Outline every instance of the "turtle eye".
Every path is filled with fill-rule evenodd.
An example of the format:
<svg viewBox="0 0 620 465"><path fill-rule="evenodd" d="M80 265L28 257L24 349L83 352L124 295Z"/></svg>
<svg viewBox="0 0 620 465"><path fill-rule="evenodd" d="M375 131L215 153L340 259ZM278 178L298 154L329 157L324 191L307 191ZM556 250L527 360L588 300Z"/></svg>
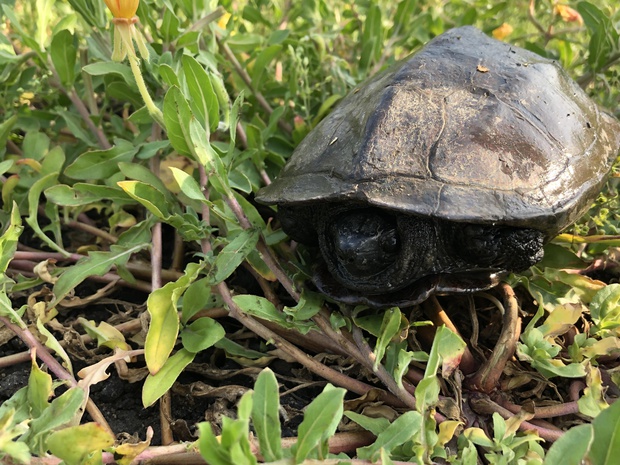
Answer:
<svg viewBox="0 0 620 465"><path fill-rule="evenodd" d="M397 253L400 247L399 239L397 233L396 229L390 229L384 232L379 238L379 243L381 248L385 253L389 254L393 254Z"/></svg>

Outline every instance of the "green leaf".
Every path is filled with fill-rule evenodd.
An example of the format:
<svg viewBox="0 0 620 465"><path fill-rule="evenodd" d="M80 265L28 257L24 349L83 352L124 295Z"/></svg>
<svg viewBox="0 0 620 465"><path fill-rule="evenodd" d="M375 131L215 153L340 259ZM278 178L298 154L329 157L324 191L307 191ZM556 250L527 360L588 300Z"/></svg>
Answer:
<svg viewBox="0 0 620 465"><path fill-rule="evenodd" d="M619 37L618 33L615 29L610 17L590 2L582 1L577 4L577 9L581 15L591 35L589 46L589 52L588 61L593 70L597 71L608 64L610 57L613 52L617 52Z"/></svg>
<svg viewBox="0 0 620 465"><path fill-rule="evenodd" d="M42 192L46 189L57 183L58 173L51 173L38 179L31 187L28 193L28 211L29 215L26 219L26 223L32 228L39 239L40 239L52 249L66 256L70 254L63 249L61 245L59 246L44 233L38 222L38 218L39 198Z"/></svg>
<svg viewBox="0 0 620 465"><path fill-rule="evenodd" d="M317 314L321 310L324 300L323 296L319 293L310 291L304 288L298 303L295 307L289 307L285 306L283 309L283 313L291 317L295 321L307 321Z"/></svg>
<svg viewBox="0 0 620 465"><path fill-rule="evenodd" d="M225 351L227 355L231 358L246 358L252 360L257 360L269 358L271 357L268 354L245 348L239 344L234 342L227 338L223 338L215 344L216 347Z"/></svg>
<svg viewBox="0 0 620 465"><path fill-rule="evenodd" d="M573 251L566 247L555 243L549 243L544 246L544 258L536 266L541 269L549 268L558 269L580 269L584 268L588 265L573 252Z"/></svg>
<svg viewBox="0 0 620 465"><path fill-rule="evenodd" d="M256 88L261 88L261 80L265 72L273 60L282 50L283 46L279 44L275 45L271 45L263 48L256 58L252 70L252 82Z"/></svg>
<svg viewBox="0 0 620 465"><path fill-rule="evenodd" d="M620 453L620 402L614 402L612 405L600 413L594 420L592 424L594 432L594 438L591 445L588 457L592 465L613 465L617 464Z"/></svg>
<svg viewBox="0 0 620 465"><path fill-rule="evenodd" d="M558 355L560 350L559 346L550 342L544 338L541 332L536 328L532 328L525 331L521 337L522 343L517 343L517 353L520 359L529 362L534 368L547 377L559 376L573 378L581 377L586 375L585 369L582 364L574 363L567 365L561 360L553 358Z"/></svg>
<svg viewBox="0 0 620 465"><path fill-rule="evenodd" d="M176 73L171 66L165 64L161 64L158 68L158 73L159 71L160 76L168 86L173 87L173 86L180 87L180 83L178 77Z"/></svg>
<svg viewBox="0 0 620 465"><path fill-rule="evenodd" d="M491 448L495 445L492 439L489 438L484 431L480 428L474 427L464 429L463 436L475 444L487 448Z"/></svg>
<svg viewBox="0 0 620 465"><path fill-rule="evenodd" d="M119 76L124 80L126 84L135 89L137 89L133 75L129 66L118 62L111 61L109 62L98 62L86 65L82 67L82 70L87 73L94 76L103 76L111 74Z"/></svg>
<svg viewBox="0 0 620 465"><path fill-rule="evenodd" d="M204 317L196 320L182 330L181 335L182 344L184 348L193 353L197 353L212 346L226 335L224 328L216 321L210 318Z"/></svg>
<svg viewBox="0 0 620 465"><path fill-rule="evenodd" d="M35 360L32 360L31 365L31 370L27 387L27 395L28 405L31 411L31 415L35 418L40 416L50 404L48 400L53 394L52 377L47 373L40 369Z"/></svg>
<svg viewBox="0 0 620 465"><path fill-rule="evenodd" d="M466 345L460 336L455 333L444 326L440 326L437 330L429 356L429 360L424 374L425 378L432 377L437 373L440 361L442 364L442 377L447 378L458 366Z"/></svg>
<svg viewBox="0 0 620 465"><path fill-rule="evenodd" d="M425 413L438 402L440 390L440 386L439 381L436 376L429 377L425 376L418 384L415 390L416 406L416 410L421 413Z"/></svg>
<svg viewBox="0 0 620 465"><path fill-rule="evenodd" d="M381 448L380 455L380 464L383 465L394 465L394 462L392 461L388 452L382 449Z"/></svg>
<svg viewBox="0 0 620 465"><path fill-rule="evenodd" d="M383 319L379 336L374 349L375 359L373 365L375 369L377 368L383 359L387 347L394 337L400 333L402 317L400 310L396 307L387 309L383 315Z"/></svg>
<svg viewBox="0 0 620 465"><path fill-rule="evenodd" d="M47 28L52 19L52 11L54 4L54 0L38 0L36 3L36 15L32 18L35 22L35 38L41 50L44 50L48 37Z"/></svg>
<svg viewBox="0 0 620 465"><path fill-rule="evenodd" d="M283 326L288 325L285 316L268 300L266 298L253 295L233 295L233 301L245 312L256 317L277 323Z"/></svg>
<svg viewBox="0 0 620 465"><path fill-rule="evenodd" d="M87 205L102 202L111 202L117 205L124 205L136 202L121 189L113 187L83 183L77 183L72 186L61 184L52 186L44 191L46 198L51 202L58 205L71 207Z"/></svg>
<svg viewBox="0 0 620 465"><path fill-rule="evenodd" d="M190 105L196 117L202 126L209 131L213 132L217 129L219 121L219 103L210 80L209 76L203 67L192 57L188 55L183 55L182 60L182 65L190 96Z"/></svg>
<svg viewBox="0 0 620 465"><path fill-rule="evenodd" d="M5 147L9 136L14 126L18 119L18 115L13 115L0 123L0 147ZM2 163L8 162L10 160L6 160Z"/></svg>
<svg viewBox="0 0 620 465"><path fill-rule="evenodd" d="M554 442L545 456L544 465L581 465L591 447L592 442L594 438L594 430L592 424L584 424L570 428L558 440Z"/></svg>
<svg viewBox="0 0 620 465"><path fill-rule="evenodd" d="M193 157L192 144L189 133L189 123L194 117L187 101L178 87L170 87L164 98L163 110L164 120L168 137L174 149L181 155Z"/></svg>
<svg viewBox="0 0 620 465"><path fill-rule="evenodd" d="M17 311L13 309L12 303L8 296L6 292L0 292L0 315L8 317L13 322L20 325L23 329L27 326L25 324L21 319L20 315L23 315L26 307L25 305L19 310ZM0 404L1 409L2 404Z"/></svg>
<svg viewBox="0 0 620 465"><path fill-rule="evenodd" d="M118 348L122 350L131 350L131 347L125 342L125 338L119 330L105 321L98 323L79 316L77 320L91 338L97 341L97 347L107 347L113 350Z"/></svg>
<svg viewBox="0 0 620 465"><path fill-rule="evenodd" d="M167 392L187 365L193 361L195 354L184 349L182 349L167 359L165 363L157 373L148 375L143 386L142 396L142 400L144 407L149 407L164 394Z"/></svg>
<svg viewBox="0 0 620 465"><path fill-rule="evenodd" d="M174 196L170 194L164 183L160 178L156 176L146 167L136 163L119 162L118 165L120 170L128 179L143 182L141 183L148 184L165 195L169 202L173 202L176 200Z"/></svg>
<svg viewBox="0 0 620 465"><path fill-rule="evenodd" d="M124 266L132 255L150 246L151 245L150 232L150 223L146 221L133 227L121 235L117 244L111 246L109 252L98 251L89 253L89 256L80 260L74 265L64 270L55 284L53 290L55 298L48 306L52 308L80 283L90 276L101 276L106 273L114 266Z"/></svg>
<svg viewBox="0 0 620 465"><path fill-rule="evenodd" d="M577 321L582 315L583 307L578 305L568 303L556 307L545 320L544 324L540 325L538 328L544 338L555 337L565 334Z"/></svg>
<svg viewBox="0 0 620 465"><path fill-rule="evenodd" d="M258 241L260 234L259 229L244 230L219 252L207 276L211 285L214 285L223 281L231 275L243 261L248 254L254 249Z"/></svg>
<svg viewBox="0 0 620 465"><path fill-rule="evenodd" d="M342 416L343 410L343 401L346 391L341 388L336 388L329 383L320 395L310 403L305 411L304 418L298 429L298 442L291 448L296 464L300 464L309 457L322 459L327 457L328 447L327 440L334 434Z"/></svg>
<svg viewBox="0 0 620 465"><path fill-rule="evenodd" d="M609 407L605 400L605 388L602 379L600 370L589 363L586 366L586 387L584 390L583 394L578 401L579 413L592 417L596 417L604 410Z"/></svg>
<svg viewBox="0 0 620 465"><path fill-rule="evenodd" d="M49 153L51 140L46 134L32 131L29 131L24 138L22 147L24 152L28 154L28 158L30 158L44 162L46 157ZM47 170L43 171L43 169L40 171L44 174L48 174L52 172L59 172L62 163L64 163L64 158L60 164L56 163Z"/></svg>
<svg viewBox="0 0 620 465"><path fill-rule="evenodd" d="M89 147L97 147L98 145L96 139L90 131L86 130L83 119L78 114L61 108L54 109L64 120L68 128L75 137L85 143Z"/></svg>
<svg viewBox="0 0 620 465"><path fill-rule="evenodd" d="M263 37L259 35L255 34L243 33L239 33L241 34L236 34L227 38L226 42L233 50L237 51L241 51L252 52L261 46L263 41Z"/></svg>
<svg viewBox="0 0 620 465"><path fill-rule="evenodd" d="M4 273L7 269L9 263L12 259L16 251L19 237L24 229L22 225L21 218L17 204L13 202L10 219L10 224L4 233L0 238L0 274Z"/></svg>
<svg viewBox="0 0 620 465"><path fill-rule="evenodd" d="M192 152L200 163L204 165L209 175L209 180L211 184L217 192L227 197L231 196L228 178L228 173L221 159L213 148L204 130L200 125L197 120L194 119L189 122L189 135L192 147Z"/></svg>
<svg viewBox="0 0 620 465"><path fill-rule="evenodd" d="M68 0L68 2L76 12L78 12L81 16L89 25L98 29L104 29L107 23L105 12L106 6L100 2L93 2L89 0Z"/></svg>
<svg viewBox="0 0 620 465"><path fill-rule="evenodd" d="M197 313L204 308L212 301L211 288L207 283L207 279L203 278L192 283L187 289L183 295L182 304L182 311L181 322L185 324Z"/></svg>
<svg viewBox="0 0 620 465"><path fill-rule="evenodd" d="M253 405L252 412L252 420L259 442L260 450L261 454L266 462L273 462L282 459L283 456L281 446L281 427L279 419L279 389L276 377L270 369L266 368L259 374L254 387Z"/></svg>
<svg viewBox="0 0 620 465"><path fill-rule="evenodd" d="M75 69L77 50L74 44L74 36L67 30L60 30L52 39L50 49L50 55L55 68L62 83L66 88L71 89L73 86L75 78Z"/></svg>
<svg viewBox="0 0 620 465"><path fill-rule="evenodd" d="M107 150L98 150L86 152L77 157L76 160L67 167L64 173L67 176L74 179L83 180L107 179L119 171L118 162L128 162L133 159L138 150L133 144L124 140L118 140L115 146Z"/></svg>
<svg viewBox="0 0 620 465"><path fill-rule="evenodd" d="M54 455L62 460L68 465L78 465L83 464L88 455L94 452L100 452L114 444L115 438L104 428L98 424L93 422L70 427L52 433L47 440L47 446Z"/></svg>
<svg viewBox="0 0 620 465"><path fill-rule="evenodd" d="M2 4L2 8L3 12L6 17L10 22L12 27L19 35L22 42L23 42L34 51L41 57L41 48L34 38L27 33L22 26L20 21L15 12L13 8L7 4Z"/></svg>
<svg viewBox="0 0 620 465"><path fill-rule="evenodd" d="M390 422L387 418L381 417L373 418L355 412L349 411L344 412L345 416L349 418L364 428L372 433L376 436L378 436L383 432L390 426Z"/></svg>
<svg viewBox="0 0 620 465"><path fill-rule="evenodd" d="M73 368L71 360L69 356L63 347L58 340L52 333L50 330L45 327L40 318L38 318L36 322L37 328L45 342L45 346L57 355L62 361L67 371L71 374L73 374Z"/></svg>
<svg viewBox="0 0 620 465"><path fill-rule="evenodd" d="M362 35L362 52L359 65L360 69L367 70L371 63L379 59L384 41L383 40L382 17L381 8L375 3L371 3L367 12Z"/></svg>
<svg viewBox="0 0 620 465"><path fill-rule="evenodd" d="M191 263L186 266L185 274L176 281L168 283L164 286L152 292L147 299L147 307L151 320L145 343L145 356L148 368L151 374L157 374L164 365L176 342L179 329L179 320L177 314L177 302L183 293L197 277L204 267L204 263L199 264Z"/></svg>
<svg viewBox="0 0 620 465"><path fill-rule="evenodd" d="M214 434L210 423L206 422L203 422L198 425L199 429L199 434L198 445L201 456L209 465L238 465L232 461Z"/></svg>
<svg viewBox="0 0 620 465"><path fill-rule="evenodd" d="M170 211L169 208L179 209L178 204L171 204L164 193L151 185L138 181L121 181L116 184L131 197L148 209L151 213L161 220L168 220L175 212Z"/></svg>
<svg viewBox="0 0 620 465"><path fill-rule="evenodd" d="M224 416L222 421L221 447L226 451L229 459L229 463L236 465L257 465L257 460L255 456L252 452L252 447L249 440L249 416L251 411L253 400L253 393L250 391L244 394L238 404L238 419L234 420Z"/></svg>
<svg viewBox="0 0 620 465"><path fill-rule="evenodd" d="M234 145L236 134L236 113L231 117L231 111L230 98L227 92L222 79L219 75L211 74L210 77L212 86L218 102L220 111L222 112L220 129L224 130L228 129L234 135L230 137L232 146ZM237 99L238 100L242 99L243 92L241 92ZM236 100L232 108L234 113L237 102ZM231 123L233 126L231 129Z"/></svg>
<svg viewBox="0 0 620 465"><path fill-rule="evenodd" d="M41 415L30 422L28 430L20 440L26 442L31 448L32 452L40 455L44 455L46 450L45 443L48 436L56 429L71 422L78 421L82 414L81 407L86 394L81 388L75 387L68 390L60 396L52 401L49 407L45 409Z"/></svg>
<svg viewBox="0 0 620 465"><path fill-rule="evenodd" d="M171 171L175 180L179 186L181 190L188 198L202 202L206 202L205 194L202 191L199 185L194 178L184 171L180 169L171 166L169 168Z"/></svg>
<svg viewBox="0 0 620 465"><path fill-rule="evenodd" d="M178 37L179 33L179 20L172 10L166 8L164 12L163 17L162 23L160 27L160 31L163 37L165 42L170 43Z"/></svg>
<svg viewBox="0 0 620 465"><path fill-rule="evenodd" d="M0 405L0 418L7 418L7 416L12 417L13 424L18 424L31 419L31 415L30 408L28 404L28 387L26 386L20 389L19 389L8 399L1 404Z"/></svg>
<svg viewBox="0 0 620 465"><path fill-rule="evenodd" d="M428 355L424 352L420 351L412 352L401 349L399 349L397 353L396 365L393 372L394 378L398 384L401 388L403 387L402 380L404 375L408 372L410 365L411 361L415 361L428 362Z"/></svg>
<svg viewBox="0 0 620 465"><path fill-rule="evenodd" d="M416 436L422 425L422 415L418 412L410 411L405 413L392 422L389 427L380 433L373 444L365 447L359 448L357 451L359 458L374 461L378 459L380 454L380 450L382 449L389 453L396 447L401 445Z"/></svg>
<svg viewBox="0 0 620 465"><path fill-rule="evenodd" d="M0 413L0 457L13 459L6 462L11 463L20 463L27 464L31 463L31 456L28 445L20 441L14 440L19 438L28 428L26 422L20 422L15 419L16 411L12 408Z"/></svg>
<svg viewBox="0 0 620 465"><path fill-rule="evenodd" d="M590 310L592 319L599 329L613 329L620 326L620 284L615 283L607 286L602 289L594 296L590 305Z"/></svg>

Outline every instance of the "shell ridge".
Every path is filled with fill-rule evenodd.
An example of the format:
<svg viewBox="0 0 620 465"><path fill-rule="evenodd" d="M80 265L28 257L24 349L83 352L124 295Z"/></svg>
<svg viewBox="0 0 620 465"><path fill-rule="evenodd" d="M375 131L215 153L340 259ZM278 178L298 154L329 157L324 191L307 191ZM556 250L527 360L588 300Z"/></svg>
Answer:
<svg viewBox="0 0 620 465"><path fill-rule="evenodd" d="M428 177L441 181L439 178L437 178L431 167L432 160L434 160L437 156L437 152L439 144L442 139L446 127L447 121L446 112L447 104L447 100L449 96L444 96L441 101L441 115L442 125L437 136L435 141L430 148L429 155L426 159L426 166Z"/></svg>

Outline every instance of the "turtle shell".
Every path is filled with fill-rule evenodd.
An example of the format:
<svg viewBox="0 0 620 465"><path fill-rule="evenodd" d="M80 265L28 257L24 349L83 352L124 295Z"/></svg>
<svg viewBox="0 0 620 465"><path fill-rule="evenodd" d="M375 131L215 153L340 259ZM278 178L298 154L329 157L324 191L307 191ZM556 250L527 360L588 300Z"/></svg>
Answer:
<svg viewBox="0 0 620 465"><path fill-rule="evenodd" d="M550 238L578 218L597 196L618 153L620 145L620 123L597 106L557 63L523 49L492 39L473 27L460 27L438 36L415 54L355 88L301 143L277 179L258 193L257 200L265 204L297 205L321 202L358 202L420 216L462 222L535 228Z"/></svg>

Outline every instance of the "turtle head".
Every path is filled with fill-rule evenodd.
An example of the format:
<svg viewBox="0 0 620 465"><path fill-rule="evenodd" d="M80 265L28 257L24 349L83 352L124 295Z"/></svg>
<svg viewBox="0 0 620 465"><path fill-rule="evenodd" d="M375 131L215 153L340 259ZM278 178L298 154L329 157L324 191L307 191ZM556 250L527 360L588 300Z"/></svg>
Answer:
<svg viewBox="0 0 620 465"><path fill-rule="evenodd" d="M373 276L383 271L395 262L400 251L400 244L395 219L385 215L378 211L354 210L334 219L326 228L326 240L329 244L329 252L343 270L352 277L364 278L369 276Z"/></svg>
<svg viewBox="0 0 620 465"><path fill-rule="evenodd" d="M365 208L343 209L336 208L322 218L318 230L319 245L328 271L336 280L350 290L372 294L389 292L403 287L425 274L432 264L429 246L434 243L434 229L428 220L421 219L414 231L404 231L400 220L402 216L388 210L370 207ZM412 246L414 237L420 239Z"/></svg>

